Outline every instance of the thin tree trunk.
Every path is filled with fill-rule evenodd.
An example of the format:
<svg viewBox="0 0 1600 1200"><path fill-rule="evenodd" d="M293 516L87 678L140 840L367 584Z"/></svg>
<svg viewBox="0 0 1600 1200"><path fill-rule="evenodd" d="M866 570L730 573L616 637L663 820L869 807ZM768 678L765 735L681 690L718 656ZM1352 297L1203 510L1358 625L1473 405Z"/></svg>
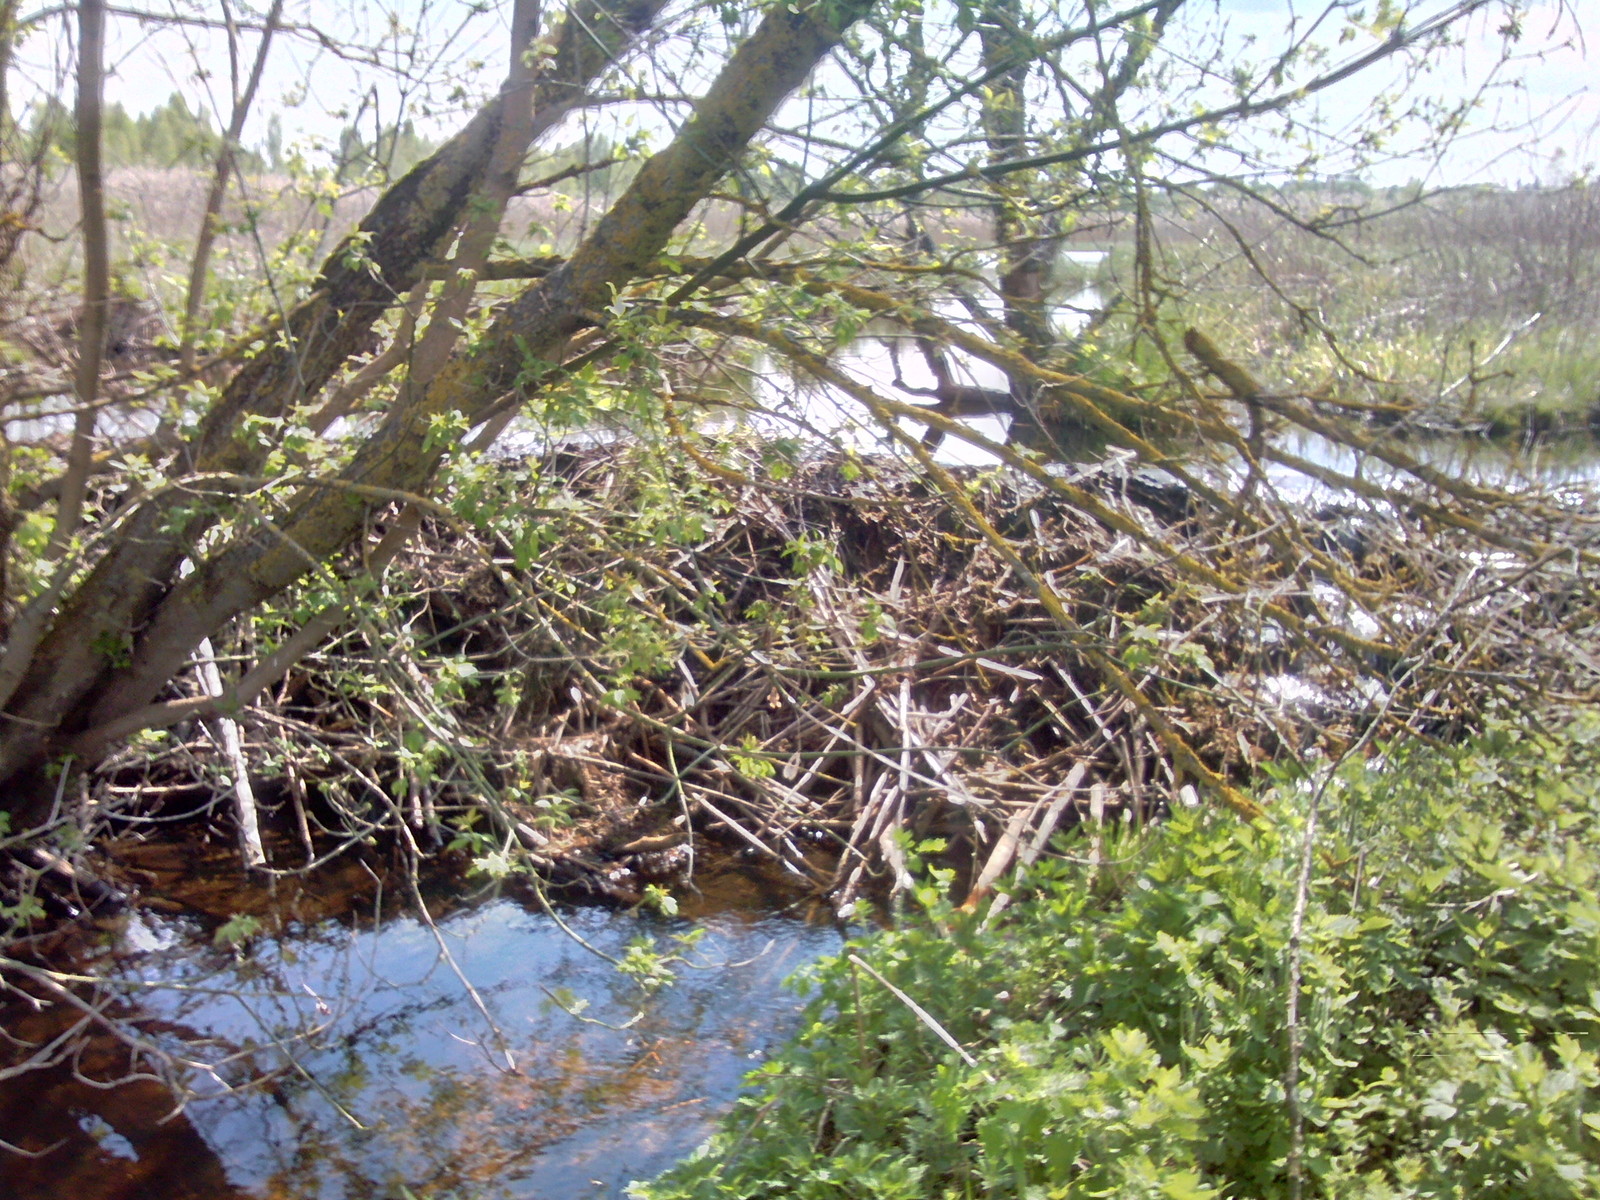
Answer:
<svg viewBox="0 0 1600 1200"><path fill-rule="evenodd" d="M997 189L991 209L995 241L1001 257L997 267L1005 324L1021 340L1025 353L1036 354L1047 346L1052 337L1044 302L1052 274L1054 244L1014 197L1023 181L1016 179ZM1019 65L992 81L981 112L990 165L999 166L1028 157L1028 104L1026 90L1030 64L1024 59ZM1018 0L991 0L977 24L986 68L1016 59L1018 45L1028 37L1021 27L1022 9Z"/></svg>
<svg viewBox="0 0 1600 1200"><path fill-rule="evenodd" d="M22 160L21 150L10 108L9 76L15 48L16 22L21 0L0 0L0 160L19 164ZM10 572L11 539L18 520L18 506L12 491L11 445L0 427L0 640L9 632L10 608ZM18 213L7 211L0 233L0 305L5 304L11 287L9 268L22 234ZM11 210L12 187L22 187L20 183L0 182L0 209Z"/></svg>
<svg viewBox="0 0 1600 1200"><path fill-rule="evenodd" d="M17 16L21 0L0 0L0 147L7 147L14 128L10 107L9 76L15 45ZM0 266L4 265L4 256L0 254Z"/></svg>
<svg viewBox="0 0 1600 1200"><path fill-rule="evenodd" d="M180 340L180 369L187 374L193 374L196 363L196 341L205 295L205 285L214 244L219 231L221 212L244 124L254 101L267 60L273 37L281 18L284 0L274 0L265 18L261 38L250 74L243 91L235 94L230 120L219 149L190 267L187 295ZM229 38L237 35L230 21Z"/></svg>
<svg viewBox="0 0 1600 1200"><path fill-rule="evenodd" d="M208 717L206 723L228 766L235 800L235 822L243 859L247 870L266 866L267 859L259 828L257 805L238 722L232 716L219 714ZM195 656L196 671L205 695L217 701L225 697L225 688L211 641L202 639Z"/></svg>
<svg viewBox="0 0 1600 1200"><path fill-rule="evenodd" d="M79 0L79 53L75 142L84 262L82 310L77 329L78 354L74 385L78 409L54 528L46 554L53 559L63 556L79 523L91 465L100 373L106 341L109 291L109 260L101 150L105 0Z"/></svg>

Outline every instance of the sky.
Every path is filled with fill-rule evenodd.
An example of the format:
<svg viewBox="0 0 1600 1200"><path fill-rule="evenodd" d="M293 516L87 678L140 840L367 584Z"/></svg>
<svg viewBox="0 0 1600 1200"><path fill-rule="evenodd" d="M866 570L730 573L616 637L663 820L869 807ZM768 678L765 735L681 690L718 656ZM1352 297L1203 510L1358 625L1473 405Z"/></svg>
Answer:
<svg viewBox="0 0 1600 1200"><path fill-rule="evenodd" d="M257 145L265 138L267 117L277 112L289 139L309 147L332 138L351 116L361 113L363 130L405 112L434 137L446 135L462 122L472 103L503 76L509 0L395 0L389 4L350 0L289 0L285 15L304 31L278 39L244 141ZM1406 160L1372 166L1364 173L1370 182L1501 183L1555 182L1600 164L1600 103L1594 59L1572 7L1554 0L1521 5L1522 40L1514 61L1499 65L1504 6L1499 4L1471 19L1457 48L1430 57L1423 85L1447 100L1473 95L1486 78L1493 86L1480 94L1472 128L1438 165ZM149 111L176 90L215 111L227 109L230 91L227 43L222 33L199 28L162 29L120 13L110 19L107 98L134 112ZM1320 10L1279 0L1210 0L1194 7L1194 23L1217 32L1242 49L1253 35L1260 45L1282 37L1287 24ZM1360 78L1317 99L1320 116L1332 129L1351 127L1376 90L1393 86L1393 74ZM66 58L59 34L66 21L57 18L22 46L21 63L43 87ZM391 72L339 59L318 43L318 33L343 41L382 44L379 60L387 67L408 67L415 81L401 85ZM219 17L224 5L186 0L123 0L128 9ZM242 38L241 73L247 72L257 38L248 32ZM652 83L649 64L640 64L641 82ZM662 119L638 112L645 125Z"/></svg>
<svg viewBox="0 0 1600 1200"><path fill-rule="evenodd" d="M1482 94L1476 132L1466 134L1436 174L1437 182L1558 183L1576 173L1600 168L1600 69L1600 57L1586 44L1581 27L1566 4L1542 3L1530 6L1522 23L1524 36L1511 61L1501 64L1500 16L1492 9L1470 19L1461 48L1439 57L1432 80L1444 93L1469 94L1479 81L1493 74L1494 83Z"/></svg>
<svg viewBox="0 0 1600 1200"><path fill-rule="evenodd" d="M1538 0L1518 6L1522 36L1510 46L1501 32L1510 5L1492 4L1453 28L1453 46L1423 55L1411 85L1417 94L1432 95L1448 105L1471 97L1476 103L1465 130L1438 162L1428 163L1424 144L1432 134L1419 127L1411 140L1399 139L1393 145L1394 160L1367 165L1360 174L1374 184L1397 184L1419 179L1430 184L1493 184L1555 183L1600 166L1600 71L1570 5L1561 0ZM1287 22L1298 18L1301 28L1326 6L1277 0L1223 0L1211 6L1199 5L1200 20L1226 27L1225 45L1243 47L1254 37L1259 47L1283 44ZM1350 136L1358 134L1376 94L1398 92L1405 83L1405 60L1398 59L1357 75L1314 98L1310 105L1323 127ZM1449 6L1442 0L1414 5L1418 20ZM1337 62L1364 46L1361 38L1334 50Z"/></svg>

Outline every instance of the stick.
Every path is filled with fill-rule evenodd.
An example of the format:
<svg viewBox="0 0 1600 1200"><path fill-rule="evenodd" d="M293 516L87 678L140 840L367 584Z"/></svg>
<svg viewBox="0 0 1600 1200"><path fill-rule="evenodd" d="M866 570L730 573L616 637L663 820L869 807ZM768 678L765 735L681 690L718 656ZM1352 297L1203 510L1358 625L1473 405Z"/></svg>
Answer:
<svg viewBox="0 0 1600 1200"><path fill-rule="evenodd" d="M1056 794L1028 845L1019 855L1017 864L1019 871L1024 871L1036 861L1053 833L1066 806L1070 803L1088 770L1087 762L1078 761L1059 786ZM1009 894L1003 893L996 896L982 922L985 927L1007 908L1011 898Z"/></svg>
<svg viewBox="0 0 1600 1200"><path fill-rule="evenodd" d="M960 1056L964 1063L970 1067L981 1071L987 1081L992 1084L996 1082L992 1075L980 1068L977 1061L937 1020L906 993L893 984L854 952L847 956L851 963L861 968L899 1000L929 1029Z"/></svg>
<svg viewBox="0 0 1600 1200"><path fill-rule="evenodd" d="M232 717L219 714L211 717L206 722L216 743L223 753L233 778L237 827L241 850L247 870L265 867L267 860L259 829L257 808L237 722ZM196 669L203 689L211 698L221 698L224 694L223 683L215 660L212 642L208 638L201 641L195 652Z"/></svg>

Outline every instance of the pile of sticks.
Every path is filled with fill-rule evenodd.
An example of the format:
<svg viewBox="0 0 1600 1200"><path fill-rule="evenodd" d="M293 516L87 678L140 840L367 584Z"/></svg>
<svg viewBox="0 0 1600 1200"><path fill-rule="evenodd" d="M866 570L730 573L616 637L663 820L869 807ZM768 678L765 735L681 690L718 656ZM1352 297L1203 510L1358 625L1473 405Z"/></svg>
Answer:
<svg viewBox="0 0 1600 1200"><path fill-rule="evenodd" d="M1013 866L1043 854L1054 834L1086 820L1095 828L1078 851L1097 859L1105 822L1145 820L1175 804L1200 805L1219 781L1243 782L1262 758L1349 743L1420 696L1443 713L1465 660L1413 648L1406 667L1304 633L1350 603L1314 571L1298 575L1259 555L1255 587L1210 592L1179 568L1182 561L1245 562L1231 513L1208 514L1112 472L1082 481L1119 518L1117 530L1038 483L1010 474L959 476L967 498L1018 558L997 551L938 487L901 463L834 456L790 465L779 482L763 477L759 450L721 476L619 446L504 466L497 484L505 508L530 514L484 538L438 516L386 580L386 599L241 720L267 811L287 813L310 862L388 826L446 843L471 812L548 874L602 878L620 862L704 834L779 862L845 908L860 895L909 885L913 852L931 843L964 870L961 886L974 903ZM1407 565L1401 525L1389 541L1370 536L1348 577L1399 577L1441 645L1462 645L1460 604L1443 619L1451 581L1417 576L1453 558L1430 540ZM101 785L122 794L173 785L150 777L148 753L111 764Z"/></svg>

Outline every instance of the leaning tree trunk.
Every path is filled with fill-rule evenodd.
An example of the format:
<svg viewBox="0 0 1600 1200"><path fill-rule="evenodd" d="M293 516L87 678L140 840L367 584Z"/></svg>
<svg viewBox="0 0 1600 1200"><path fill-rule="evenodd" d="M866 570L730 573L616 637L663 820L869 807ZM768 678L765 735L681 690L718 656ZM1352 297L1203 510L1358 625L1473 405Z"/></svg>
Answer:
<svg viewBox="0 0 1600 1200"><path fill-rule="evenodd" d="M83 729L88 708L124 667L140 631L167 600L186 560L227 510L217 506L215 487L197 491L188 481L196 477L257 476L270 450L251 430L253 421L278 422L316 396L350 358L365 348L378 321L450 247L488 170L511 104L531 105L530 142L545 134L585 101L595 80L621 49L650 27L665 0L634 0L618 9L597 0L575 0L529 92L501 92L451 141L395 184L324 264L310 297L288 313L280 333L268 330L261 347L244 362L173 459L171 483L136 499L85 578L63 598L48 591L14 623L0 666L0 706L10 719L0 730L0 780L11 788L4 808L26 819L37 814L38 798L17 782L35 775Z"/></svg>
<svg viewBox="0 0 1600 1200"><path fill-rule="evenodd" d="M1057 244L1055 237L1058 213L1039 218L1027 211L1035 198L1025 176L996 188L990 209L994 240L999 252L998 281L1006 325L1018 339L1023 351L1036 360L1052 340L1046 300L1051 284ZM1022 7L1018 0L989 0L977 24L986 68L1017 63L995 78L986 93L981 114L990 165L1002 166L1019 162L1028 156L1028 106L1027 87L1031 64L1027 59L1018 60L1018 46L1027 36L1022 27ZM1027 384L1015 380L1013 388L1023 390L1016 400L1028 403Z"/></svg>
<svg viewBox="0 0 1600 1200"><path fill-rule="evenodd" d="M847 0L831 6L775 6L732 57L671 144L645 162L635 180L569 260L506 306L472 350L455 354L426 385L414 380L402 388L383 421L336 478L304 487L275 528L248 527L180 579L177 571L197 543L192 519L175 536L141 510L138 537L123 537L64 609L18 686L9 711L20 718L0 733L0 782L10 783L19 815L37 817L44 795L37 783L51 758L104 743L96 727L164 724L168 710L152 702L204 637L295 582L362 536L374 511L427 488L447 451L437 440L437 417L456 413L470 428L520 384L530 361L558 362L568 341L654 260L678 225L735 163L772 113L868 7L871 0ZM341 298L294 324L295 341L307 343L318 388L351 353L351 325L365 330L393 297L403 294L446 231L435 218L450 200L433 174L448 162L447 180L477 181L464 162L484 154L500 111L493 105L445 150L408 176L378 205L395 219L367 221L376 270L346 273L347 252L330 258L324 290ZM249 365L264 374L262 388L229 389L196 436L191 465L204 473L247 476L260 466L260 455L247 438L234 436L246 412L279 415L308 395L306 368L289 355L286 361ZM193 497L179 496L149 506L170 514ZM539 84L582 94L569 79ZM107 640L119 650L113 663L104 652Z"/></svg>

